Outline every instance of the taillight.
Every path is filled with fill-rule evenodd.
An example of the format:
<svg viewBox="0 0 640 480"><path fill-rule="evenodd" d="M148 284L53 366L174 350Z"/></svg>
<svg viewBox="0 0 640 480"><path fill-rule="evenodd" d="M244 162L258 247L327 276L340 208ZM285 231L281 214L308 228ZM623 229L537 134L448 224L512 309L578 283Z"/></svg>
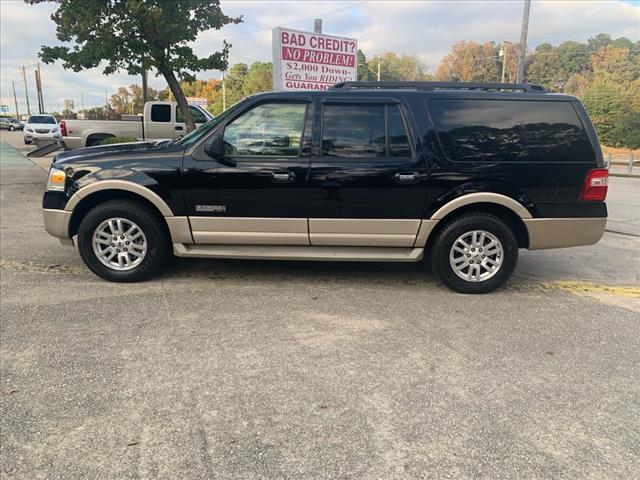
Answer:
<svg viewBox="0 0 640 480"><path fill-rule="evenodd" d="M59 125L60 131L61 136L67 136L66 125L64 121L65 120L61 120Z"/></svg>
<svg viewBox="0 0 640 480"><path fill-rule="evenodd" d="M584 182L580 196L580 200L595 201L604 201L606 198L608 187L608 169L593 169L588 171Z"/></svg>

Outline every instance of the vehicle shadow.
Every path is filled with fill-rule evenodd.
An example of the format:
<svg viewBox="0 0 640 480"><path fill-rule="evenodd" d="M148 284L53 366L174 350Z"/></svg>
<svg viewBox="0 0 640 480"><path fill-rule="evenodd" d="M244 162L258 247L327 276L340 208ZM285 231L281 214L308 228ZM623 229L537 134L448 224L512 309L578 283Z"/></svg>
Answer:
<svg viewBox="0 0 640 480"><path fill-rule="evenodd" d="M174 281L180 279L186 281L211 280L245 281L269 283L283 281L310 284L339 284L345 286L363 285L370 286L387 286L391 287L408 286L439 288L449 291L437 282L426 260L408 263L364 262L334 262L255 260L207 259L174 258L164 270L159 279ZM527 278L514 276L508 283L508 288L519 288L530 284Z"/></svg>

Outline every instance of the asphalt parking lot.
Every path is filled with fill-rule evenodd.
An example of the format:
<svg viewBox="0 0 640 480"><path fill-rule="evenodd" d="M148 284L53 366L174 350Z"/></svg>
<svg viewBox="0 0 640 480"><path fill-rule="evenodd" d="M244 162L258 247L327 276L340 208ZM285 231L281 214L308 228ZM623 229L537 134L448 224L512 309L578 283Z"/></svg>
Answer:
<svg viewBox="0 0 640 480"><path fill-rule="evenodd" d="M21 135L2 133L0 204L0 336L0 478L13 479L228 478L247 479L576 478L637 478L640 471L640 236L633 235L640 215L640 179L613 178L609 192L617 226L595 246L553 251L523 252L515 276L505 289L487 296L464 296L439 287L424 264L352 264L299 262L217 261L178 259L156 280L128 286L103 282L85 269L75 249L61 246L43 230L40 206L46 172L8 146L19 146Z"/></svg>

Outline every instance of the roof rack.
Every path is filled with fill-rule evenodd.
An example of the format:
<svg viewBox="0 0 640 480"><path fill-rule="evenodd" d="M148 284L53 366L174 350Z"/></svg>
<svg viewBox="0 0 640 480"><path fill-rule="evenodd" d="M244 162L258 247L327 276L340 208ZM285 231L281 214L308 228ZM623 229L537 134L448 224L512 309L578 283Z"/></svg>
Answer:
<svg viewBox="0 0 640 480"><path fill-rule="evenodd" d="M497 92L510 92L517 91L525 93L547 93L547 91L543 86L535 84L519 83L492 83L470 82L441 82L419 81L347 81L334 84L330 89L335 90L381 89L400 89L424 91L447 90L467 90Z"/></svg>

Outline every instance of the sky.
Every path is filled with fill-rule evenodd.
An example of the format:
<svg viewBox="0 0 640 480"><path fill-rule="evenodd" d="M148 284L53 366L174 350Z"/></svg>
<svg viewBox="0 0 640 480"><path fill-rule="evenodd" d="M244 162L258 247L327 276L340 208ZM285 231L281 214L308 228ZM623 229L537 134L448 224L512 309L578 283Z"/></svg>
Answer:
<svg viewBox="0 0 640 480"><path fill-rule="evenodd" d="M219 50L224 39L231 43L230 64L240 62L271 61L271 29L280 26L313 31L313 18L323 18L323 33L356 38L360 49L369 57L389 51L416 54L425 62L429 71L434 71L442 57L448 53L452 45L459 41L519 41L523 0L500 0L496 1L462 0L437 1L367 0L244 1L222 0L222 10L229 16L243 16L243 23L201 33L193 45L196 53L203 56ZM610 0L532 0L527 49L533 49L542 42L557 44L568 39L583 42L597 33L609 33L614 38L624 36L634 41L640 40L640 1ZM21 67L38 61L37 56L40 46L57 44L54 22L49 17L55 9L55 2L28 6L22 0L0 0L0 98L14 112L11 88L14 79L20 112L26 111ZM49 111L61 111L62 99L73 99L78 109L83 96L85 107L103 106L106 92L108 96L119 87L141 82L140 78L130 77L125 72L105 77L100 68L77 73L64 70L61 65L43 65L41 66L45 108ZM27 81L31 106L37 105L33 67L27 67ZM220 78L220 71L204 71L197 74L199 79ZM152 77L149 84L154 88L163 88L167 85L161 77Z"/></svg>

